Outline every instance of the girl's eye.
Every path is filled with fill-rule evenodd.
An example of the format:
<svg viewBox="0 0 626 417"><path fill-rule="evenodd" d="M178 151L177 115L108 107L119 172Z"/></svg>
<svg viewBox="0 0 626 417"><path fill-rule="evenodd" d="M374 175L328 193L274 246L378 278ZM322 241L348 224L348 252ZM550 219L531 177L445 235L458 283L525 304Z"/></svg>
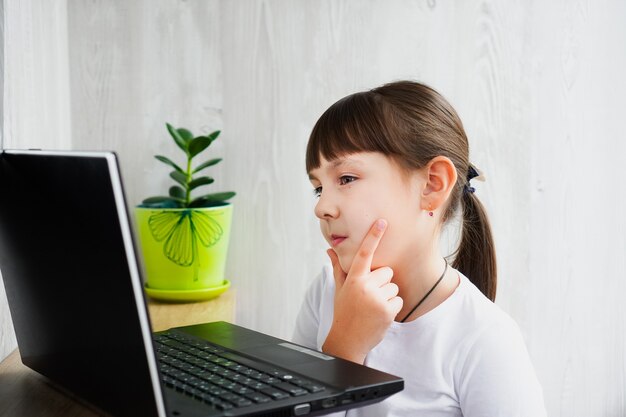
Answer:
<svg viewBox="0 0 626 417"><path fill-rule="evenodd" d="M339 178L339 184L341 185L345 185L350 183L356 180L357 178L353 176L348 175L344 175ZM320 198L322 191L322 186L320 186L313 189L313 193L316 198Z"/></svg>
<svg viewBox="0 0 626 417"><path fill-rule="evenodd" d="M355 177L347 175L340 177L339 181L340 185L345 185L352 182L356 180L356 177Z"/></svg>

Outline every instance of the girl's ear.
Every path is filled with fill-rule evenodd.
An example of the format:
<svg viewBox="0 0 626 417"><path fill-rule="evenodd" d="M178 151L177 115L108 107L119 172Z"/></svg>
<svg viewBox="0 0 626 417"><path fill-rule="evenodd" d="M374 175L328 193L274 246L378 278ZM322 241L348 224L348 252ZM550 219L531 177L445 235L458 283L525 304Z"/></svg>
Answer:
<svg viewBox="0 0 626 417"><path fill-rule="evenodd" d="M426 176L426 182L421 194L422 210L432 211L444 206L457 181L457 172L455 166L449 158L442 156L437 156L430 161L424 169Z"/></svg>

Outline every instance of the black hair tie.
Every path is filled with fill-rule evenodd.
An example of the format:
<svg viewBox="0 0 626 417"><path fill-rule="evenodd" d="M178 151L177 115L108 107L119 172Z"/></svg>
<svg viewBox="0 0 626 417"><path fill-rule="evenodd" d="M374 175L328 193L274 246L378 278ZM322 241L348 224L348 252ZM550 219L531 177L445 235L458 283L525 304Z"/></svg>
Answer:
<svg viewBox="0 0 626 417"><path fill-rule="evenodd" d="M464 186L464 194L471 194L475 192L475 188L471 186L470 181L474 178L478 178L484 180L484 178L481 173L476 167L471 164L470 163L468 170L466 178L466 183Z"/></svg>
<svg viewBox="0 0 626 417"><path fill-rule="evenodd" d="M475 192L475 188L469 185L469 183L464 185L464 193L467 194L471 194Z"/></svg>

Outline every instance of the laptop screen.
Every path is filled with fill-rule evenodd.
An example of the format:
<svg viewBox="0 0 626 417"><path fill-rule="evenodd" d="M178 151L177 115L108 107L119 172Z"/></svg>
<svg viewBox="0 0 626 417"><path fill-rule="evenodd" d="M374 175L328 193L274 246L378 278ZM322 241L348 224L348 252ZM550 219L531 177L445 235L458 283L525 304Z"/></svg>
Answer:
<svg viewBox="0 0 626 417"><path fill-rule="evenodd" d="M112 153L65 154L38 152L15 153L5 152L0 155L0 269L6 290L21 357L24 364L49 378L66 389L114 415L157 415L155 396L144 340L147 329L142 329L126 250L123 229L129 223L121 224L118 215L121 188L118 192L117 206L114 189L118 166Z"/></svg>

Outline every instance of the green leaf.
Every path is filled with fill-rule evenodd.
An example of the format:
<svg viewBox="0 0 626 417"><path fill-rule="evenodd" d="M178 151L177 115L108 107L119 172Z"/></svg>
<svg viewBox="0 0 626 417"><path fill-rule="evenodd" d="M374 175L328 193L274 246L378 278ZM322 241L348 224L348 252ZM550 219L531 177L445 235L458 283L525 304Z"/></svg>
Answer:
<svg viewBox="0 0 626 417"><path fill-rule="evenodd" d="M141 204L150 205L158 205L162 207L168 206L179 207L183 206L185 202L183 199L174 197L156 196L158 197L151 197L147 198L141 202Z"/></svg>
<svg viewBox="0 0 626 417"><path fill-rule="evenodd" d="M213 183L215 179L208 177L204 176L206 177L200 177L193 180L187 185L189 185L189 189L192 190L200 186Z"/></svg>
<svg viewBox="0 0 626 417"><path fill-rule="evenodd" d="M185 190L182 188L178 186L171 186L169 190L169 194L170 196L175 198L184 199L185 197Z"/></svg>
<svg viewBox="0 0 626 417"><path fill-rule="evenodd" d="M230 199L237 194L234 192L221 192L219 193L215 193L202 196L195 199L189 204L189 207L199 207L216 203L220 203Z"/></svg>
<svg viewBox="0 0 626 417"><path fill-rule="evenodd" d="M218 136L220 135L221 131L215 131L208 135L208 136L211 141L212 142L217 139Z"/></svg>
<svg viewBox="0 0 626 417"><path fill-rule="evenodd" d="M193 174L194 173L198 172L205 168L212 166L222 161L222 158L214 158L216 159L212 159L201 164L193 170Z"/></svg>
<svg viewBox="0 0 626 417"><path fill-rule="evenodd" d="M184 141L188 143L193 139L193 135L192 132L186 129L182 128L178 128L177 131Z"/></svg>
<svg viewBox="0 0 626 417"><path fill-rule="evenodd" d="M180 184L185 188L187 188L187 176L183 173L177 171L173 171L171 172L170 173L170 177Z"/></svg>
<svg viewBox="0 0 626 417"><path fill-rule="evenodd" d="M143 200L142 203L147 204L156 203L172 199L170 197L160 196L156 196L154 197L150 197Z"/></svg>
<svg viewBox="0 0 626 417"><path fill-rule="evenodd" d="M168 123L166 123L166 126L170 134L178 146L187 154L189 153L188 150L188 145L186 141L181 136L177 129L176 129L171 125Z"/></svg>
<svg viewBox="0 0 626 417"><path fill-rule="evenodd" d="M160 161L174 168L175 170L184 174L184 172L179 166L169 159L163 156L159 155L155 155L155 158Z"/></svg>
<svg viewBox="0 0 626 417"><path fill-rule="evenodd" d="M200 136L193 139L189 144L189 154L191 158L195 156L204 150L210 145L212 141L209 137L205 136Z"/></svg>

